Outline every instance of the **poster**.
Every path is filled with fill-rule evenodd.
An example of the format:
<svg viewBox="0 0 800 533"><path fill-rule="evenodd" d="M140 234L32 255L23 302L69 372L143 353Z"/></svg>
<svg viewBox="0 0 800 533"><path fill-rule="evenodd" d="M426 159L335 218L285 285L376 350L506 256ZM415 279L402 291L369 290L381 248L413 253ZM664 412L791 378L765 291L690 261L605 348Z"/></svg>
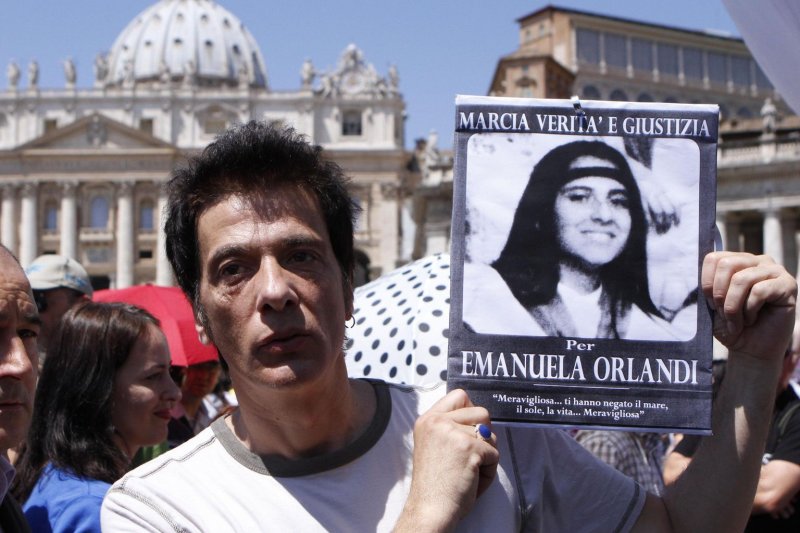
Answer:
<svg viewBox="0 0 800 533"><path fill-rule="evenodd" d="M709 433L711 423L712 319L698 286L703 256L713 250L718 109L713 105L608 102L523 99L459 96L456 102L456 124L448 388L465 388L474 403L488 408L493 419L572 427L625 427L643 430Z"/></svg>

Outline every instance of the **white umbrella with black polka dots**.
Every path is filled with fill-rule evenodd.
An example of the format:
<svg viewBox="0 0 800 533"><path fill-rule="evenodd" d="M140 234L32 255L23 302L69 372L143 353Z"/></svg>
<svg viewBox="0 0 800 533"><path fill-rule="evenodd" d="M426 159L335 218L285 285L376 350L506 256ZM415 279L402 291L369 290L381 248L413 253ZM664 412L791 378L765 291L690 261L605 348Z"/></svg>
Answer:
<svg viewBox="0 0 800 533"><path fill-rule="evenodd" d="M450 280L449 254L437 254L417 261L389 273L355 290L354 311L355 324L346 331L346 361L350 377L367 377L381 379L391 382L418 385L429 385L445 380L447 371L447 341L449 324Z"/></svg>

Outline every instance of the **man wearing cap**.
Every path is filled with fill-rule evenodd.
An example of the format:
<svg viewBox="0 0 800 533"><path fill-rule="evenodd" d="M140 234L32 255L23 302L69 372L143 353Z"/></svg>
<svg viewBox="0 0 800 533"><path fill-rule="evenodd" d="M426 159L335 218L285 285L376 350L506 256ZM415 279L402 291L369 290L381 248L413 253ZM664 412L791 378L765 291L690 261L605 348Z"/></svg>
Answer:
<svg viewBox="0 0 800 533"><path fill-rule="evenodd" d="M0 245L0 530L7 533L30 530L19 505L7 491L14 474L14 469L7 459L8 450L19 445L27 433L32 411L37 372L37 348L36 341L40 323L30 286L17 260L4 246Z"/></svg>
<svg viewBox="0 0 800 533"><path fill-rule="evenodd" d="M38 257L26 268L25 272L29 279L42 323L39 338L39 352L46 354L49 341L64 314L74 305L84 299L91 299L93 291L88 275L83 266L74 259L59 255L47 254Z"/></svg>

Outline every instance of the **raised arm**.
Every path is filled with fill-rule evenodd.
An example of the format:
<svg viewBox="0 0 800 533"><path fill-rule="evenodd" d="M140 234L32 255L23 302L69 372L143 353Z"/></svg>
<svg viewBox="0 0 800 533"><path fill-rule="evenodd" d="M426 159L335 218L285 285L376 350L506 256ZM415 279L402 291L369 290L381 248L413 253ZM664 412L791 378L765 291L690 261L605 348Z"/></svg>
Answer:
<svg viewBox="0 0 800 533"><path fill-rule="evenodd" d="M729 350L728 368L714 411L713 436L704 440L685 472L666 492L663 498L649 497L634 531L741 531L747 522L759 477L762 457L784 352L790 338L794 320L797 285L793 277L768 257L717 251L704 259L701 280L704 295L715 311L714 334Z"/></svg>
<svg viewBox="0 0 800 533"><path fill-rule="evenodd" d="M409 495L401 515L395 528L395 532L441 532L454 530L459 522L472 508L478 496L486 490L494 478L499 460L495 435L488 442L475 437L475 424L490 425L488 410L473 406L464 390L454 390L441 399L416 421L414 431L414 447L412 481Z"/></svg>

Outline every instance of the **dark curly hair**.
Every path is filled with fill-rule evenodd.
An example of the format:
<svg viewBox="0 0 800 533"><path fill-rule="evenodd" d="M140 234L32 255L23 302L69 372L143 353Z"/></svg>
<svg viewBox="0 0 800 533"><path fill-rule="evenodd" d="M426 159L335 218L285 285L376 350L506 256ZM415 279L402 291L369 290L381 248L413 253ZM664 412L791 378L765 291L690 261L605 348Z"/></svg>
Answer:
<svg viewBox="0 0 800 533"><path fill-rule="evenodd" d="M167 218L165 226L167 255L180 286L192 303L200 319L205 320L199 301L199 283L201 272L197 231L198 220L205 211L233 194L249 201L253 210L277 188L287 186L311 192L319 203L334 253L342 273L346 294L351 293L354 262L354 246L353 242L354 222L359 210L347 191L347 181L341 168L335 163L324 158L320 147L309 144L304 137L291 128L253 121L237 126L223 133L197 156L190 159L187 165L176 170L167 186L168 197Z"/></svg>

